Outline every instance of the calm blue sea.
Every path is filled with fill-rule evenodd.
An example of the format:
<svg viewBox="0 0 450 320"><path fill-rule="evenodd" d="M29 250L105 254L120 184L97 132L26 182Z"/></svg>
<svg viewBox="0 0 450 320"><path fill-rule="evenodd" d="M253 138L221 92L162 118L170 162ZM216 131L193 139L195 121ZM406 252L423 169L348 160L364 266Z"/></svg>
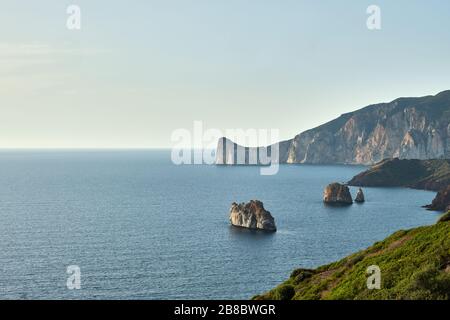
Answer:
<svg viewBox="0 0 450 320"><path fill-rule="evenodd" d="M336 260L382 239L396 230L434 223L439 215L420 208L432 200L434 193L400 188L365 188L367 203L343 208L325 207L322 202L322 190L329 182L345 182L365 167L348 166L283 165L276 176L260 176L257 167L175 166L170 162L170 151L28 151L0 151L0 298L45 299L245 299L268 290L287 278L293 269L299 267L314 267ZM274 235L229 227L228 211L232 202L246 201L259 198L274 216L279 230ZM68 290L66 267L77 264L81 269L81 290Z"/></svg>

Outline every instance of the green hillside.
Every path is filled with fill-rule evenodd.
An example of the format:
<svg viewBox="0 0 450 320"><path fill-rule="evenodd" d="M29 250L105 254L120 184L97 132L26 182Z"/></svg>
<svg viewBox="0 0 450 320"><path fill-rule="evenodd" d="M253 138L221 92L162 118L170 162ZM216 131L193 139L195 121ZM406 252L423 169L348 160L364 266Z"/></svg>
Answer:
<svg viewBox="0 0 450 320"><path fill-rule="evenodd" d="M312 270L308 269L298 269L293 271L289 279L269 292L253 297L258 300L323 299L450 299L450 211L440 219L436 225L421 227L405 231L398 231L384 240L376 243L367 249L351 255L339 261ZM381 288L369 290L367 286L367 267L377 265L381 271Z"/></svg>

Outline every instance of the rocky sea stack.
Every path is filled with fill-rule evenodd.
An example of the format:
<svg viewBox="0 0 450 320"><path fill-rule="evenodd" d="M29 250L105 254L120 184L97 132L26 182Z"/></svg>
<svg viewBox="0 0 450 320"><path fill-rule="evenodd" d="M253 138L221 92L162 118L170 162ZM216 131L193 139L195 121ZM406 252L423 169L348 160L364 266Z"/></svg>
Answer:
<svg viewBox="0 0 450 320"><path fill-rule="evenodd" d="M363 191L360 187L355 198L355 202L360 203L366 202L365 201L365 199Z"/></svg>
<svg viewBox="0 0 450 320"><path fill-rule="evenodd" d="M262 202L257 200L251 200L250 202L241 204L233 203L230 210L230 223L234 226L257 230L276 231L276 227L274 219L270 213L270 212L265 210Z"/></svg>
<svg viewBox="0 0 450 320"><path fill-rule="evenodd" d="M352 197L349 190L348 186L338 183L332 183L327 186L324 191L323 199L324 203L328 204L341 205L349 205L353 203Z"/></svg>

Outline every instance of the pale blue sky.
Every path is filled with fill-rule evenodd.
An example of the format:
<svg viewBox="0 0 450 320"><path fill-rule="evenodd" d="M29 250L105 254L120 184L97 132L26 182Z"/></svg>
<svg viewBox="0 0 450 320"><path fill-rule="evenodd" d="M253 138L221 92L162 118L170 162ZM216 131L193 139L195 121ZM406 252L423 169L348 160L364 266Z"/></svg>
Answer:
<svg viewBox="0 0 450 320"><path fill-rule="evenodd" d="M50 1L0 0L0 147L169 147L171 133L178 128L192 128L193 120L202 120L207 128L231 129L236 128L280 128L281 138L286 139L340 115L372 103L388 101L400 96L416 96L434 94L450 88L450 2L445 0L423 1L400 0L380 1L220 0L108 1L94 0ZM82 30L69 32L66 27L66 7L71 4L80 5L82 13ZM378 4L382 11L382 30L372 32L366 28L366 8L372 4Z"/></svg>

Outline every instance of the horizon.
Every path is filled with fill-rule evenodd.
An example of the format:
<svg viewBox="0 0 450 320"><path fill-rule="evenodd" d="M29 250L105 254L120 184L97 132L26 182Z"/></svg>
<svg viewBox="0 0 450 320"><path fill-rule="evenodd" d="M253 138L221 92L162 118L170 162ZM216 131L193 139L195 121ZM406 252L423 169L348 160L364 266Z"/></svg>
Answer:
<svg viewBox="0 0 450 320"><path fill-rule="evenodd" d="M0 146L0 151L30 150L49 151L53 150L84 151L84 150L89 151L89 150L98 151L102 150L107 151L124 151L131 150L129 151L138 150L169 150L173 149L173 145L166 146L19 146L15 147L15 146L8 147ZM444 90L437 93L420 96L401 96L388 101L378 102L368 104L360 108L343 113L337 117L326 121L314 127L306 129L298 134L300 134L308 130L312 129L337 119L341 116L348 113L356 112L367 107L368 107L382 103L390 103L398 99L431 97L436 96L442 93L450 91L450 89ZM187 150L208 150L215 151L215 148L205 148L207 147L200 148L192 147L187 145L182 147ZM259 145L255 146L251 146L245 143L242 144L232 140L234 142L244 147L264 147ZM281 142L293 139L295 136L285 139L281 139L277 142ZM230 139L225 135L218 140L225 138Z"/></svg>

